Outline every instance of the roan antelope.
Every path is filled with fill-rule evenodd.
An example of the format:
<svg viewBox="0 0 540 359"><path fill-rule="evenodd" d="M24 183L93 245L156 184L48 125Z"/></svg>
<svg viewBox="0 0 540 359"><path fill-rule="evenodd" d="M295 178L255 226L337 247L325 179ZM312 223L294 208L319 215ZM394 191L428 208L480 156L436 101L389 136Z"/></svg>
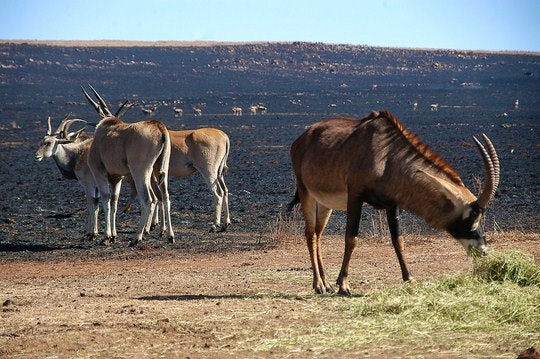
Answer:
<svg viewBox="0 0 540 359"><path fill-rule="evenodd" d="M105 219L105 241L116 239L116 230L115 226L117 198L119 194L122 176L131 176L136 186L139 200L141 204L141 217L136 239L132 241L131 245L137 244L149 230L153 213L157 203L157 198L151 187L152 174L156 176L161 197L165 207L165 214L168 236L170 240L174 242L174 233L172 227L170 215L170 202L168 190L168 173L171 147L170 136L168 131L164 124L155 120L151 120L134 123L126 123L112 114L101 97L94 88L90 86L98 101L94 101L83 88L84 95L100 116L88 157L88 164L93 174L101 196Z"/></svg>
<svg viewBox="0 0 540 359"><path fill-rule="evenodd" d="M358 242L359 224L363 202L386 211L392 241L401 269L403 281L412 279L403 254L404 244L400 231L399 208L413 212L421 217L434 228L446 230L463 245L469 254L477 252L485 255L486 243L480 223L486 208L497 190L500 170L498 156L490 140L483 134L487 149L474 137L483 160L486 176L484 187L477 199L464 185L458 174L438 155L428 149L417 136L411 133L389 111L373 112L362 120L335 118L321 121L312 125L292 144L291 153L293 167L297 182L297 191L288 209L301 202L306 227L305 232L313 273L313 287L317 293L323 294L334 290L327 281L321 253L321 236L333 209L347 210L344 257L338 278L339 294L350 295L348 277L351 255Z"/></svg>

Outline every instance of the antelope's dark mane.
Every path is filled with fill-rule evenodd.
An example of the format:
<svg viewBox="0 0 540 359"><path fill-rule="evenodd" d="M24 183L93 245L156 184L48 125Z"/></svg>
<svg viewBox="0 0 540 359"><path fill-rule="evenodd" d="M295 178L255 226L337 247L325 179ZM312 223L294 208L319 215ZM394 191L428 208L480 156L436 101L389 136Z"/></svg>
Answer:
<svg viewBox="0 0 540 359"><path fill-rule="evenodd" d="M445 174L455 183L462 186L464 185L460 177L448 163L438 154L430 150L429 146L423 143L417 134L415 134L407 130L403 124L391 113L387 111L374 111L365 118L361 120L362 122L379 118L386 118L418 152L432 164Z"/></svg>

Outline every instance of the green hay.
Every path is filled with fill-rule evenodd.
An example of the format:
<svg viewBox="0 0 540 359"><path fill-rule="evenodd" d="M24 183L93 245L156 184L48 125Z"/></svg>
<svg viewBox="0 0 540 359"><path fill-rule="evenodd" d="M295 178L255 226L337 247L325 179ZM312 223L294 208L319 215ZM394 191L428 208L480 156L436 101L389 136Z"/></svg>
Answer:
<svg viewBox="0 0 540 359"><path fill-rule="evenodd" d="M480 279L487 282L497 282L501 283L506 282L514 283L520 286L533 286L540 287L540 266L535 264L533 258L522 252L516 251L507 251L509 252L494 253L482 258L475 260L473 271L474 275Z"/></svg>
<svg viewBox="0 0 540 359"><path fill-rule="evenodd" d="M477 260L473 270L461 273L430 283L407 283L391 288L349 298L324 297L316 296L305 298L310 304L311 318L318 318L310 325L286 326L287 333L279 332L275 339L263 339L258 350L302 348L317 348L324 342L325 353L346 348L351 352L364 353L375 349L385 352L415 347L418 352L408 354L415 356L420 352L428 358L431 354L446 357L484 357L488 351L493 358L508 357L504 350L492 352L494 340L502 348L517 350L538 343L540 330L540 288L538 280L538 268L529 256L519 252L507 252L496 254Z"/></svg>

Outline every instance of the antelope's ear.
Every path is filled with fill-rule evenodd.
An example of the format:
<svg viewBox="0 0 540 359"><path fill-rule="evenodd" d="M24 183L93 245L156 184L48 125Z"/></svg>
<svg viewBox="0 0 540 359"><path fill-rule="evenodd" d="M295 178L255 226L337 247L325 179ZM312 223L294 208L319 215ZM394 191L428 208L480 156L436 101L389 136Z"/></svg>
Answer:
<svg viewBox="0 0 540 359"><path fill-rule="evenodd" d="M70 141L74 141L84 132L86 128L82 128L78 130L79 131L69 133L66 137L67 140Z"/></svg>
<svg viewBox="0 0 540 359"><path fill-rule="evenodd" d="M454 187L451 182L443 178L438 177L422 170L418 169L417 171L417 175L426 186L428 186L440 194L444 198L446 203L445 207L449 210L452 210L460 205L456 200L459 196L459 194Z"/></svg>

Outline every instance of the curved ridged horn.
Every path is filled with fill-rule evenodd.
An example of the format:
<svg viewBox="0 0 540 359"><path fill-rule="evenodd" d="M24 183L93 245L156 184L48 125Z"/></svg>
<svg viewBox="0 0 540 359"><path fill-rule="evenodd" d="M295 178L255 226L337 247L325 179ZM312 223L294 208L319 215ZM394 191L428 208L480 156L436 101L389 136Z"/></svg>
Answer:
<svg viewBox="0 0 540 359"><path fill-rule="evenodd" d="M90 87L94 94L97 98L101 108L105 115L109 116L113 116L106 103L99 93L89 84L87 85Z"/></svg>
<svg viewBox="0 0 540 359"><path fill-rule="evenodd" d="M498 187L500 179L500 162L498 156L494 147L490 139L484 134L482 134L483 139L487 147L488 153L492 161L495 173L494 191L496 191Z"/></svg>
<svg viewBox="0 0 540 359"><path fill-rule="evenodd" d="M47 134L49 137L52 133L51 118L49 115L48 120L48 125Z"/></svg>
<svg viewBox="0 0 540 359"><path fill-rule="evenodd" d="M498 157L494 151L494 147L489 140L489 145L486 140L486 144L493 152L494 158L489 153L484 146L477 138L473 136L473 138L481 154L484 163L485 175L485 180L484 187L482 191L478 197L477 203L479 207L485 209L494 196L497 188L498 182L498 175L496 172L496 165L498 170L499 164ZM487 136L483 135L484 141ZM494 164L494 159L497 163L497 165Z"/></svg>
<svg viewBox="0 0 540 359"><path fill-rule="evenodd" d="M57 133L63 138L67 138L70 126L74 123L78 122L87 123L87 121L80 119L66 119L62 121L62 122L59 126Z"/></svg>

